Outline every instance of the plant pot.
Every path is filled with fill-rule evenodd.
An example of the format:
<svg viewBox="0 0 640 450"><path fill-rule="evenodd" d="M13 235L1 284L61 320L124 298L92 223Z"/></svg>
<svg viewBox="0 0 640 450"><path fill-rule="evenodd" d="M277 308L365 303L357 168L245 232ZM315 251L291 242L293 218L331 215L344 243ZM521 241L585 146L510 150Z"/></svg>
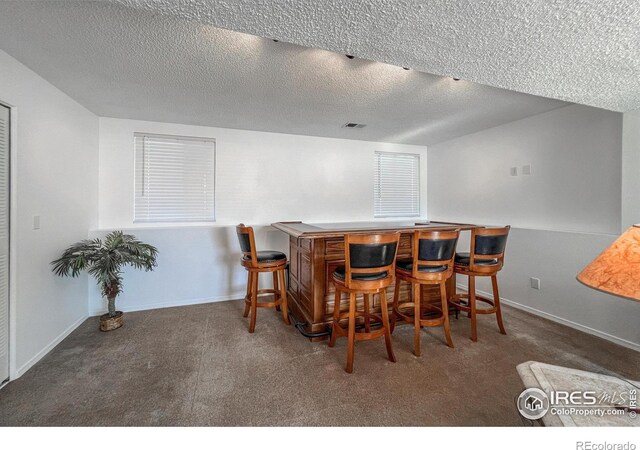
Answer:
<svg viewBox="0 0 640 450"><path fill-rule="evenodd" d="M123 311L116 311L115 317L111 317L107 314L100 315L100 331L111 331L121 327L123 324Z"/></svg>

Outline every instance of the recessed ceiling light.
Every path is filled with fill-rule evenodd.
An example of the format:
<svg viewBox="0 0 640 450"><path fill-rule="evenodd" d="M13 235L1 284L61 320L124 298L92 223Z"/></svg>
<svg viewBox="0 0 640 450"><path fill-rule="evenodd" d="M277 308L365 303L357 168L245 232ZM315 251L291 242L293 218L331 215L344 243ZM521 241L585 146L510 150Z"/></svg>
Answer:
<svg viewBox="0 0 640 450"><path fill-rule="evenodd" d="M345 56L349 59L353 59L354 57L355 56L351 55L346 54Z"/></svg>
<svg viewBox="0 0 640 450"><path fill-rule="evenodd" d="M274 43L275 41L276 43L280 41L277 39L272 39Z"/></svg>
<svg viewBox="0 0 640 450"><path fill-rule="evenodd" d="M460 78L457 78L453 77L451 78L455 81L460 81Z"/></svg>
<svg viewBox="0 0 640 450"><path fill-rule="evenodd" d="M408 67L401 67L405 70L410 70L410 68Z"/></svg>

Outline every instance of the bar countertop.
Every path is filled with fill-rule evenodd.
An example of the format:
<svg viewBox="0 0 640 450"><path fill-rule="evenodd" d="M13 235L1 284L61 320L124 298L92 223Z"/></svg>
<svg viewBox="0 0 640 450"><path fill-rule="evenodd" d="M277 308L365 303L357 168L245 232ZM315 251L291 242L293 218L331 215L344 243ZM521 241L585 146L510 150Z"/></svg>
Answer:
<svg viewBox="0 0 640 450"><path fill-rule="evenodd" d="M458 228L462 230L469 230L475 226L471 224L453 223L434 221L415 222L411 221L348 222L334 223L316 223L310 224L297 221L291 222L277 222L270 225L296 238L313 238L338 237L343 236L347 233L384 232L400 231L403 232L410 232L421 229L449 229Z"/></svg>

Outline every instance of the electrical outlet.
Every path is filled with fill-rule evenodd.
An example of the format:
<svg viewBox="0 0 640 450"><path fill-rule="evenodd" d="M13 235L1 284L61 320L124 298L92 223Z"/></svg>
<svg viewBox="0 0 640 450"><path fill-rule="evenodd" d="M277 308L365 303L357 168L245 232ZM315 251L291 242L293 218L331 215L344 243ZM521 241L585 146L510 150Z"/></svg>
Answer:
<svg viewBox="0 0 640 450"><path fill-rule="evenodd" d="M541 283L539 278L530 277L530 282L531 288L538 290L540 290Z"/></svg>
<svg viewBox="0 0 640 450"><path fill-rule="evenodd" d="M526 165L522 166L522 174L525 175L531 175L532 171L531 169L531 165Z"/></svg>
<svg viewBox="0 0 640 450"><path fill-rule="evenodd" d="M518 174L518 168L516 167L511 167L510 170L510 175L513 176L517 176Z"/></svg>

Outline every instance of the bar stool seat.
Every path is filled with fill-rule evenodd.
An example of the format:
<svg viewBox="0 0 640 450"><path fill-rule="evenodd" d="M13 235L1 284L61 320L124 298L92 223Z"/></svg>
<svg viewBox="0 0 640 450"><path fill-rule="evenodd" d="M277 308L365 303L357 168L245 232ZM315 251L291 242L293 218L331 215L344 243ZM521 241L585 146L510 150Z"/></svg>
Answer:
<svg viewBox="0 0 640 450"><path fill-rule="evenodd" d="M410 260L401 260L396 262L396 270L407 272L413 272L413 260L409 259ZM432 273L437 272L443 272L447 270L447 265L434 266L418 265L418 272L428 272Z"/></svg>
<svg viewBox="0 0 640 450"><path fill-rule="evenodd" d="M455 264L468 266L470 262L470 252L460 252L456 253L455 260ZM490 259L474 258L474 263L477 265L484 265L488 266L493 265L498 265L498 259Z"/></svg>
<svg viewBox="0 0 640 450"><path fill-rule="evenodd" d="M270 250L257 252L253 228L240 224L235 228L243 255L240 263L248 272L247 289L245 299L245 306L243 317L248 317L251 313L249 328L250 333L254 333L256 322L257 308L274 308L278 311L282 310L283 319L286 324L290 324L288 315L287 298L284 273L288 263L285 253ZM273 289L258 289L259 283L259 273L272 273L273 279ZM273 301L259 301L259 296L269 294L273 296Z"/></svg>
<svg viewBox="0 0 640 450"><path fill-rule="evenodd" d="M345 235L345 267L340 267L333 272L332 279L335 289L335 296L331 336L329 342L329 347L334 347L338 336L344 336L348 337L346 373L353 373L355 341L376 339L384 336L389 361L396 362L395 356L392 349L388 307L386 299L386 288L393 283L394 279L395 260L398 248L399 238L398 232L393 234L365 235L350 234ZM370 313L369 296L379 294L381 311L380 315ZM349 295L349 312L340 313L341 297L342 292ZM364 311L357 311L356 302L356 294L362 294ZM356 332L356 320L359 316L364 318L364 330ZM380 330L371 331L371 320L381 324ZM339 323L346 319L348 323L346 329Z"/></svg>
<svg viewBox="0 0 640 450"><path fill-rule="evenodd" d="M355 280L368 281L380 280L385 278L388 276L387 272L379 272L381 273L361 274L352 274L352 278ZM336 268L336 269L333 275L334 282L340 283L344 284L346 270L344 266Z"/></svg>
<svg viewBox="0 0 640 450"><path fill-rule="evenodd" d="M266 263L275 262L283 260L286 260L286 256L283 252L273 251L267 250L269 251L257 251L256 253L257 263ZM243 256L243 260L247 261L251 260L251 256Z"/></svg>

